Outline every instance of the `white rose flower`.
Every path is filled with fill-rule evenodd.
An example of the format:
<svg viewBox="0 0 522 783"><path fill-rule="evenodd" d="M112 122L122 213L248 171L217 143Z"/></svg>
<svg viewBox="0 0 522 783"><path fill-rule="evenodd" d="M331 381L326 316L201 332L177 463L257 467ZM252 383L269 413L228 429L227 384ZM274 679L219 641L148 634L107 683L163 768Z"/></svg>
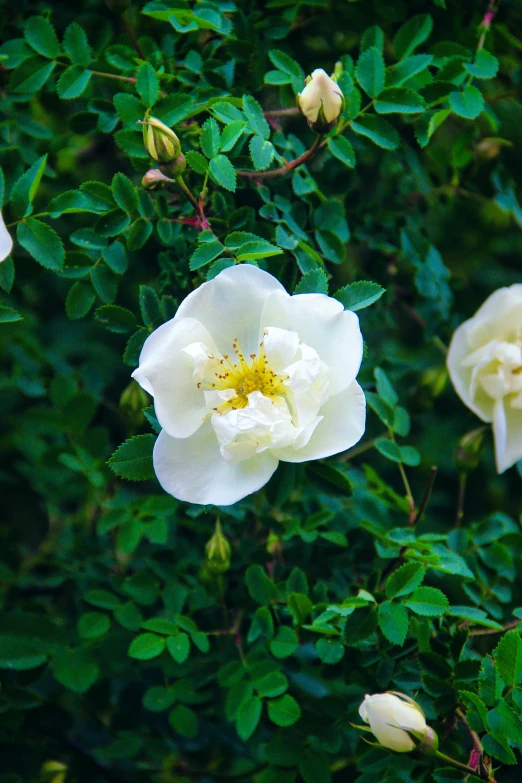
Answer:
<svg viewBox="0 0 522 783"><path fill-rule="evenodd" d="M359 709L359 713L363 721L369 724L372 732L383 747L399 752L409 752L417 748L422 739L416 742L412 738L408 732L415 732L425 737L428 733L435 734L427 726L424 715L416 703L412 700L389 693L366 695L364 700Z"/></svg>
<svg viewBox="0 0 522 783"><path fill-rule="evenodd" d="M303 90L297 97L299 108L306 117L311 125L322 119L328 124L336 121L342 111L343 101L343 94L338 84L322 69L316 69L311 75L310 79ZM323 117L319 117L321 109Z"/></svg>
<svg viewBox="0 0 522 783"><path fill-rule="evenodd" d="M146 339L134 377L154 399L155 411L162 428L153 452L154 469L163 488L175 497L192 503L230 505L262 487L276 470L279 460L297 463L326 457L352 447L363 435L365 424L365 396L355 379L361 362L363 344L356 313L344 310L340 302L323 294L290 295L272 275L247 264L223 270L216 278L201 285L184 300L173 319L159 327Z"/></svg>
<svg viewBox="0 0 522 783"><path fill-rule="evenodd" d="M0 211L0 262L4 261L10 254L12 250L13 244L13 240L6 227L6 226L2 215Z"/></svg>
<svg viewBox="0 0 522 783"><path fill-rule="evenodd" d="M447 364L452 383L464 403L484 421L493 423L497 469L500 474L522 458L522 284L516 284L496 291L486 300L473 317L459 326L453 335L448 353Z"/></svg>

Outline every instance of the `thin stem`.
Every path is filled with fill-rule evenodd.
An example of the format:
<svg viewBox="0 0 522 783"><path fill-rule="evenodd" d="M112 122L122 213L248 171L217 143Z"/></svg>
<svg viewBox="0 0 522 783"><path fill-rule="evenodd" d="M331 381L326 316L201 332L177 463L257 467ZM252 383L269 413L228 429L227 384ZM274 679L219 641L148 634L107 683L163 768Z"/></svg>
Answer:
<svg viewBox="0 0 522 783"><path fill-rule="evenodd" d="M300 113L298 107L294 107L290 108L285 108L281 109L271 110L264 111L264 117L276 117L289 116L296 115Z"/></svg>
<svg viewBox="0 0 522 783"><path fill-rule="evenodd" d="M188 199L194 207L198 215L202 216L201 215L200 205L184 181L180 174L176 179L176 181Z"/></svg>
<svg viewBox="0 0 522 783"><path fill-rule="evenodd" d="M522 622L522 620L516 620L508 623L503 627L498 629L494 628L489 628L474 630L470 631L470 636L483 636L499 634L503 633L518 627Z"/></svg>
<svg viewBox="0 0 522 783"><path fill-rule="evenodd" d="M136 51L138 55L142 60L146 60L146 57L142 49L132 25L128 16L128 12L127 10L122 13L122 21L125 29L131 40Z"/></svg>
<svg viewBox="0 0 522 783"><path fill-rule="evenodd" d="M253 179L271 178L285 175L310 159L317 151L321 145L323 137L321 134L318 134L312 146L304 153L294 160L277 169L261 171L238 170L237 175Z"/></svg>
<svg viewBox="0 0 522 783"><path fill-rule="evenodd" d="M93 71L91 73L96 76L122 81L134 84L136 83L136 78L132 77L127 77L115 74L112 74L104 72Z"/></svg>
<svg viewBox="0 0 522 783"><path fill-rule="evenodd" d="M28 216L27 217L37 218L41 217L45 217L50 215L50 213L46 211ZM20 219L12 222L6 225L6 228L10 228L18 225L19 223L24 222L25 218Z"/></svg>
<svg viewBox="0 0 522 783"><path fill-rule="evenodd" d="M437 466L432 466L430 474L424 495L416 515L412 523L411 523L414 527L421 519L425 511L429 501L434 484L437 472Z"/></svg>
<svg viewBox="0 0 522 783"><path fill-rule="evenodd" d="M402 480L404 485L406 497L408 501L409 507L409 519L410 525L413 525L416 517L416 513L415 502L407 476L402 462L399 462L398 465Z"/></svg>
<svg viewBox="0 0 522 783"><path fill-rule="evenodd" d="M464 513L464 506L467 481L468 476L467 472L461 472L459 475L459 484L458 493L457 508L455 520L455 528L459 528L461 524Z"/></svg>
<svg viewBox="0 0 522 783"><path fill-rule="evenodd" d="M477 775L478 771L470 766L454 759L439 751L435 752L436 757L458 769L463 770L470 774Z"/></svg>
<svg viewBox="0 0 522 783"><path fill-rule="evenodd" d="M468 731L473 742L474 748L477 751L482 754L483 752L483 747L480 739L478 735L475 731L471 729L467 721L466 715L461 708L456 708L456 714L459 719L464 725Z"/></svg>
<svg viewBox="0 0 522 783"><path fill-rule="evenodd" d="M371 449L375 446L376 441L380 438L387 437L387 432L383 433L369 440L359 444L349 449L340 455L339 460L342 461L347 461L352 459L362 454Z"/></svg>

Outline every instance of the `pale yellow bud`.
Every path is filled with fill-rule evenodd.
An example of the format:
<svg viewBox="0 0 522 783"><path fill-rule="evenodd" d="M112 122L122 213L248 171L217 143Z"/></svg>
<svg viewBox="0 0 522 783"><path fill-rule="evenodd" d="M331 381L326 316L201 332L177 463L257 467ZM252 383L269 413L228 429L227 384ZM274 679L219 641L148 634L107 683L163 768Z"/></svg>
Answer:
<svg viewBox="0 0 522 783"><path fill-rule="evenodd" d="M161 163L167 163L177 158L181 151L181 147L179 139L172 129L156 118L146 116L143 125L143 135L144 145L149 155L155 160Z"/></svg>

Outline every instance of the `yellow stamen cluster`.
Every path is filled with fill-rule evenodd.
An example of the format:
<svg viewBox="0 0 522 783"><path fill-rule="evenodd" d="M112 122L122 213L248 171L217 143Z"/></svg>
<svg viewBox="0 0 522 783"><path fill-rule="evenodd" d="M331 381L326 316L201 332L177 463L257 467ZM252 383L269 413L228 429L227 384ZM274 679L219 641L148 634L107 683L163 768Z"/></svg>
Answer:
<svg viewBox="0 0 522 783"><path fill-rule="evenodd" d="M260 350L258 354L252 353L249 357L250 361L246 358L239 345L238 339L234 337L232 346L237 359L234 363L227 353L217 360L220 366L214 373L215 381L210 383L201 383L197 386L210 390L222 391L232 389L236 392L236 396L213 409L220 414L246 407L248 403L248 395L258 390L266 397L284 397L286 389L283 383L287 377L277 374L269 368L263 342L260 343ZM216 359L211 354L208 359Z"/></svg>

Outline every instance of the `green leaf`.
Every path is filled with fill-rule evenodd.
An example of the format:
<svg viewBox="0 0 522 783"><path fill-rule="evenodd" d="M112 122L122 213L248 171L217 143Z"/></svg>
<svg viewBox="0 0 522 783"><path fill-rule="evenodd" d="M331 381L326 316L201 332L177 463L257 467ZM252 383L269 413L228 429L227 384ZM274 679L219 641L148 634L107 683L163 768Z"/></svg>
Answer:
<svg viewBox="0 0 522 783"><path fill-rule="evenodd" d="M47 155L44 155L34 162L28 170L17 180L13 186L11 194L11 203L16 216L21 217L33 211L30 207L37 192L47 163Z"/></svg>
<svg viewBox="0 0 522 783"><path fill-rule="evenodd" d="M19 312L12 308L6 307L0 304L0 323L11 323L23 320L23 316Z"/></svg>
<svg viewBox="0 0 522 783"><path fill-rule="evenodd" d="M262 566L258 565L252 565L247 568L245 577L245 581L249 594L255 602L261 605L269 605L272 601L277 600L279 593L277 588L273 581L269 578Z"/></svg>
<svg viewBox="0 0 522 783"><path fill-rule="evenodd" d="M385 601L379 606L378 613L378 622L384 636L392 643L401 646L404 644L408 630L408 615L406 609L402 603L389 601Z"/></svg>
<svg viewBox="0 0 522 783"><path fill-rule="evenodd" d="M139 660L149 660L159 656L165 649L167 641L164 637L151 633L143 633L136 637L129 646L128 655ZM145 436L136 436L140 438Z"/></svg>
<svg viewBox="0 0 522 783"><path fill-rule="evenodd" d="M400 143L400 138L396 130L387 121L380 117L372 115L361 115L356 122L354 121L351 126L352 130L358 134L367 137L378 146L384 149L391 150L396 149Z"/></svg>
<svg viewBox="0 0 522 783"><path fill-rule="evenodd" d="M298 649L299 643L295 632L287 626L280 626L274 638L269 643L269 648L274 657L281 659L291 656Z"/></svg>
<svg viewBox="0 0 522 783"><path fill-rule="evenodd" d="M386 373L379 367L375 367L374 374L376 380L377 392L382 399L389 405L393 407L398 404L399 398L393 386Z"/></svg>
<svg viewBox="0 0 522 783"><path fill-rule="evenodd" d="M59 97L66 100L77 98L84 92L88 85L92 74L91 70L86 70L82 65L72 65L63 72L60 77L57 84L57 92Z"/></svg>
<svg viewBox="0 0 522 783"><path fill-rule="evenodd" d="M117 277L113 274L111 270L104 266L99 265L92 268L90 275L93 287L97 295L101 298L104 303L109 304L113 302L116 296L118 283Z"/></svg>
<svg viewBox="0 0 522 783"><path fill-rule="evenodd" d="M325 271L321 267L306 273L301 279L294 290L294 294L320 293L328 295L328 280Z"/></svg>
<svg viewBox="0 0 522 783"><path fill-rule="evenodd" d="M141 285L139 291L139 303L141 315L144 323L147 327L156 327L163 323L163 319L160 301L155 291L151 286L145 285Z"/></svg>
<svg viewBox="0 0 522 783"><path fill-rule="evenodd" d="M67 639L62 629L44 616L19 612L12 612L0 614L0 669L9 669L19 671L33 669L45 663L47 654L56 653L65 647Z"/></svg>
<svg viewBox="0 0 522 783"><path fill-rule="evenodd" d="M382 52L384 44L384 34L382 28L377 25L373 25L365 30L361 38L360 51L363 52L369 48L374 47Z"/></svg>
<svg viewBox="0 0 522 783"><path fill-rule="evenodd" d="M58 653L53 659L51 668L54 676L64 687L76 693L81 694L85 693L97 681L99 674L99 669L89 650L79 648L71 650L65 650Z"/></svg>
<svg viewBox="0 0 522 783"><path fill-rule="evenodd" d="M124 212L129 213L136 212L138 208L138 200L136 190L129 179L125 174L118 172L113 178L111 185L111 189L115 202Z"/></svg>
<svg viewBox="0 0 522 783"><path fill-rule="evenodd" d="M220 147L221 151L230 151L239 139L243 136L243 132L246 127L246 123L241 120L237 120L226 125L221 135L220 142Z"/></svg>
<svg viewBox="0 0 522 783"><path fill-rule="evenodd" d="M257 696L254 695L242 703L239 709L236 722L236 728L238 735L243 741L247 741L255 731L261 717L262 707L262 700Z"/></svg>
<svg viewBox="0 0 522 783"><path fill-rule="evenodd" d="M441 590L431 587L418 587L405 602L406 606L419 615L432 617L443 616L449 607L449 603L447 598Z"/></svg>
<svg viewBox="0 0 522 783"><path fill-rule="evenodd" d="M385 90L380 94L379 99L375 101L375 111L380 114L399 113L406 114L410 114L422 112L426 108L426 104L423 98L416 92L410 89L399 87L393 87Z"/></svg>
<svg viewBox="0 0 522 783"><path fill-rule="evenodd" d="M136 89L144 104L148 107L152 107L157 101L159 90L159 80L154 69L150 63L146 62L140 66L137 74Z"/></svg>
<svg viewBox="0 0 522 783"><path fill-rule="evenodd" d="M279 671L273 671L259 679L256 679L254 683L256 691L260 697L264 698L269 697L275 697L281 695L288 689L289 685L287 678ZM269 611L262 607L259 611Z"/></svg>
<svg viewBox="0 0 522 783"><path fill-rule="evenodd" d="M497 669L500 676L507 686L516 686L522 683L522 639L518 630L512 630L505 634L500 640L493 653L494 658Z"/></svg>
<svg viewBox="0 0 522 783"><path fill-rule="evenodd" d="M123 93L117 93L113 98L114 105L123 123L129 126L135 131L137 121L142 121L146 110L145 104L134 95Z"/></svg>
<svg viewBox="0 0 522 783"><path fill-rule="evenodd" d="M253 164L256 170L265 170L270 166L275 154L275 148L271 142L258 135L254 135L250 140L249 144L249 148Z"/></svg>
<svg viewBox="0 0 522 783"><path fill-rule="evenodd" d="M131 219L129 215L119 209L115 209L99 217L94 226L95 232L101 236L108 238L117 236L125 230L129 224Z"/></svg>
<svg viewBox="0 0 522 783"><path fill-rule="evenodd" d="M224 249L222 244L219 241L215 240L210 242L199 245L191 256L189 264L189 269L194 271L204 266L212 261L220 255Z"/></svg>
<svg viewBox="0 0 522 783"><path fill-rule="evenodd" d="M335 639L332 639L324 636L323 638L319 639L315 646L318 654L322 662L329 665L336 664L344 658L345 648L343 644Z"/></svg>
<svg viewBox="0 0 522 783"><path fill-rule="evenodd" d="M489 755L499 760L503 763L509 765L513 765L517 764L517 759L514 753L508 744L507 740L504 737L502 742L488 733L481 737L481 741L485 752Z"/></svg>
<svg viewBox="0 0 522 783"><path fill-rule="evenodd" d="M47 269L55 271L61 270L63 266L65 256L63 244L57 233L50 226L34 218L30 217L18 224L17 231L17 239L21 246L40 264Z"/></svg>
<svg viewBox="0 0 522 783"><path fill-rule="evenodd" d="M513 712L506 704L501 702L496 708L490 711L487 717L487 727L496 739L500 742L507 740L517 744L522 743L522 723L518 715Z"/></svg>
<svg viewBox="0 0 522 783"><path fill-rule="evenodd" d="M110 627L110 620L106 615L98 612L89 612L82 615L79 619L77 625L77 630L80 637L86 639L91 639L98 638L106 634Z"/></svg>
<svg viewBox="0 0 522 783"><path fill-rule="evenodd" d="M416 448L409 446L400 446L394 442L384 437L376 439L375 446L382 455L394 462L399 463L403 463L410 466L416 466L420 464L421 456Z"/></svg>
<svg viewBox="0 0 522 783"><path fill-rule="evenodd" d="M408 595L418 588L422 583L425 576L425 569L421 563L414 562L410 562L403 565L392 573L386 581L386 596L390 599Z"/></svg>
<svg viewBox="0 0 522 783"><path fill-rule="evenodd" d="M378 619L375 607L366 606L361 608L357 608L354 612L347 617L346 623L344 629L344 639L348 645L356 644L366 639L373 634L377 627Z"/></svg>
<svg viewBox="0 0 522 783"><path fill-rule="evenodd" d="M236 188L236 174L233 166L229 159L224 155L221 154L210 161L209 172L212 179L219 185L230 191L234 192Z"/></svg>
<svg viewBox="0 0 522 783"><path fill-rule="evenodd" d="M407 58L386 69L386 87L396 87L400 86L413 77L426 70L433 60L433 56L426 54L418 54Z"/></svg>
<svg viewBox="0 0 522 783"><path fill-rule="evenodd" d="M25 39L34 50L43 56L53 60L58 57L60 53L60 45L53 26L48 19L38 16L33 16L27 20L24 31Z"/></svg>
<svg viewBox="0 0 522 783"><path fill-rule="evenodd" d="M381 51L373 45L360 55L356 68L356 77L359 83L369 97L374 98L378 96L383 90L385 81L385 67L383 57Z"/></svg>
<svg viewBox="0 0 522 783"><path fill-rule="evenodd" d="M32 94L38 91L47 81L53 72L56 66L56 61L48 62L39 57L33 57L22 63L13 73L10 80L11 89L16 93L28 94Z"/></svg>
<svg viewBox="0 0 522 783"><path fill-rule="evenodd" d="M95 606L100 608L112 610L120 606L120 599L114 594L102 589L94 589L86 592L83 596L83 600Z"/></svg>
<svg viewBox="0 0 522 783"><path fill-rule="evenodd" d="M271 700L267 702L268 718L275 724L282 727L287 727L292 725L298 721L301 716L301 710L296 700L287 693L279 698Z"/></svg>
<svg viewBox="0 0 522 783"><path fill-rule="evenodd" d="M174 636L170 636L167 640L167 648L173 659L179 664L184 663L188 657L190 649L190 640L188 634L181 632Z"/></svg>
<svg viewBox="0 0 522 783"><path fill-rule="evenodd" d="M140 217L130 225L127 235L127 246L129 250L139 250L145 245L152 232L153 226L152 222L142 217Z"/></svg>
<svg viewBox="0 0 522 783"><path fill-rule="evenodd" d="M152 686L145 692L142 703L145 709L154 712L160 712L170 708L176 699L175 693L162 686Z"/></svg>
<svg viewBox="0 0 522 783"><path fill-rule="evenodd" d="M317 751L312 748L307 748L302 754L299 764L299 772L305 783L331 783L331 775L329 763L325 757Z"/></svg>
<svg viewBox="0 0 522 783"><path fill-rule="evenodd" d="M123 274L127 270L128 264L125 248L121 242L116 241L102 249L102 258L109 268L115 273L119 275Z"/></svg>
<svg viewBox="0 0 522 783"><path fill-rule="evenodd" d="M269 82L265 75L265 82L268 83L292 84L295 93L303 90L305 76L304 72L300 65L287 54L279 50L270 50L268 54L271 61L280 71L271 73L281 73L280 82ZM284 82L281 79L282 77L286 77Z"/></svg>
<svg viewBox="0 0 522 783"><path fill-rule="evenodd" d="M210 159L218 155L220 148L220 132L218 124L215 119L210 118L202 125L200 140L202 150L206 157Z"/></svg>
<svg viewBox="0 0 522 783"><path fill-rule="evenodd" d="M353 493L353 488L350 480L344 471L338 467L330 463L316 461L308 464L307 469L321 479L321 483L324 482L340 491L344 497L350 497Z"/></svg>
<svg viewBox="0 0 522 783"><path fill-rule="evenodd" d="M177 704L169 715L169 723L176 732L187 739L193 739L197 736L199 728L199 724L197 716L190 708L181 704Z"/></svg>
<svg viewBox="0 0 522 783"><path fill-rule="evenodd" d="M236 256L238 261L246 261L266 258L282 254L283 251L280 248L265 240L259 239L252 241L248 241L243 244L237 249Z"/></svg>
<svg viewBox="0 0 522 783"><path fill-rule="evenodd" d="M65 308L67 316L73 320L81 319L88 313L94 303L96 296L91 284L82 280L78 280L73 285L69 291L65 301Z"/></svg>
<svg viewBox="0 0 522 783"><path fill-rule="evenodd" d="M356 163L355 154L352 144L343 136L335 136L328 139L328 148L332 155L350 168L354 168Z"/></svg>
<svg viewBox="0 0 522 783"><path fill-rule="evenodd" d="M480 90L472 85L466 85L462 92L452 92L448 98L452 111L461 117L468 119L474 119L480 115L484 107L484 98Z"/></svg>
<svg viewBox="0 0 522 783"><path fill-rule="evenodd" d="M247 118L249 126L253 132L259 135L265 139L268 139L270 135L270 127L264 116L263 110L259 103L251 96L245 95L243 98L243 109Z"/></svg>
<svg viewBox="0 0 522 783"><path fill-rule="evenodd" d="M464 67L473 77L481 79L487 79L494 78L498 72L499 62L497 58L491 53L484 49L480 49L476 54L474 63L464 63Z"/></svg>
<svg viewBox="0 0 522 783"><path fill-rule="evenodd" d="M206 158L200 153L194 150L189 150L185 155L187 163L192 170L199 174L205 174L208 169L208 162Z"/></svg>
<svg viewBox="0 0 522 783"><path fill-rule="evenodd" d="M133 481L146 480L154 477L154 470L152 462L152 452L155 441L154 435L150 434L145 434L132 437L127 440L117 448L107 463L118 476Z"/></svg>
<svg viewBox="0 0 522 783"><path fill-rule="evenodd" d="M387 291L383 287L371 281L358 281L347 285L340 289L333 296L342 303L346 310L357 311L369 306L377 301Z"/></svg>
<svg viewBox="0 0 522 783"><path fill-rule="evenodd" d="M393 43L393 49L396 59L401 60L407 57L430 36L433 26L433 18L428 14L419 14L411 18L403 24L395 36Z"/></svg>
<svg viewBox="0 0 522 783"><path fill-rule="evenodd" d="M68 55L72 63L86 67L88 66L91 60L91 51L86 34L83 28L74 21L66 29L64 34L63 43L64 49Z"/></svg>

